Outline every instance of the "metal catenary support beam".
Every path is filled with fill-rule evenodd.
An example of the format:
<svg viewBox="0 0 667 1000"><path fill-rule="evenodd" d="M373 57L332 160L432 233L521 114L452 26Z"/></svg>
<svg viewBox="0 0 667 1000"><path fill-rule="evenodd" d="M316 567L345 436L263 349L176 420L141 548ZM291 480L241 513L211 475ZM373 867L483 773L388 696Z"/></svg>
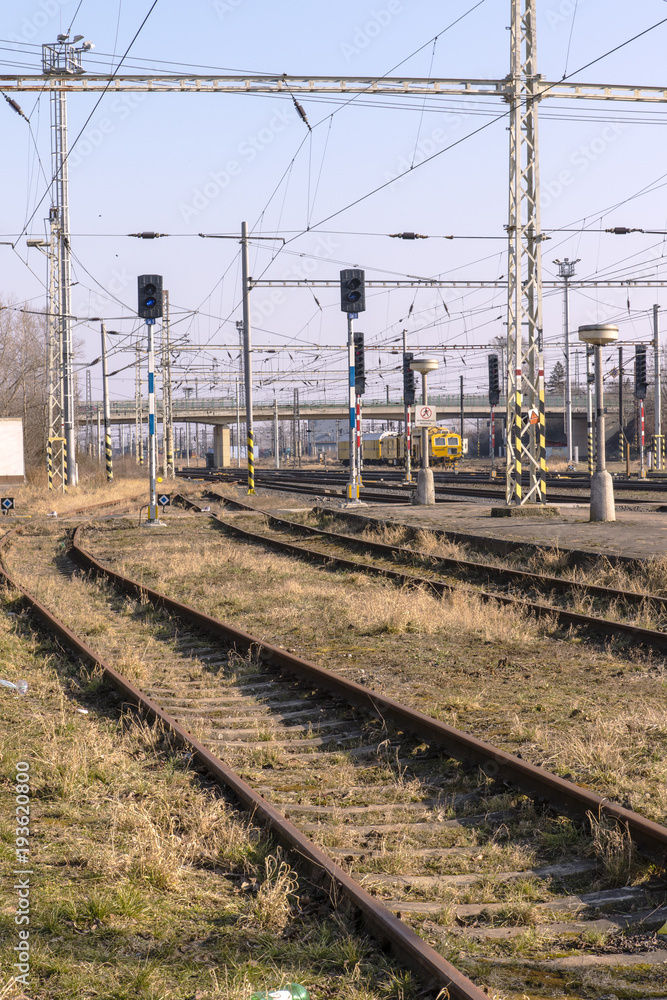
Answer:
<svg viewBox="0 0 667 1000"><path fill-rule="evenodd" d="M539 100L554 97L592 100L667 103L667 88L632 85L607 85L544 81L536 72L535 43L535 0L511 0L511 71L501 80L407 77L361 77L242 75L86 74L81 63L82 51L64 39L42 47L42 74L6 74L0 77L0 88L5 93L32 91L51 94L51 119L53 180L52 203L57 224L59 301L58 314L61 338L60 364L63 386L62 397L65 474L68 484L76 482L72 368L66 102L66 94L113 91L279 94L292 101L294 94L352 94L481 98L496 97L509 104L510 138L509 274L507 282L415 282L436 287L508 287L508 431L507 494L508 504L545 499L538 452L538 439L533 422L522 415L524 383L531 415L536 413L539 400L537 374L541 367L541 232L539 222L539 170L537 112ZM520 488L522 459L527 460L531 483L525 496ZM369 282L369 287L401 287L402 282ZM634 283L597 282L597 287L628 287ZM528 328L528 344L524 347L521 336L524 320ZM246 307L251 280L247 279L244 301ZM247 426L252 434L252 411Z"/></svg>
<svg viewBox="0 0 667 1000"><path fill-rule="evenodd" d="M219 75L126 74L112 75L86 73L72 77L47 74L0 74L0 89L9 93L26 92L50 93L55 92L75 93L118 92L180 93L283 94L291 101L291 94L363 94L385 96L434 96L511 98L513 92L511 80L407 77L374 77L284 76L259 75L255 76ZM630 102L667 103L667 88L641 85L552 82L535 77L534 96L539 99L549 98Z"/></svg>

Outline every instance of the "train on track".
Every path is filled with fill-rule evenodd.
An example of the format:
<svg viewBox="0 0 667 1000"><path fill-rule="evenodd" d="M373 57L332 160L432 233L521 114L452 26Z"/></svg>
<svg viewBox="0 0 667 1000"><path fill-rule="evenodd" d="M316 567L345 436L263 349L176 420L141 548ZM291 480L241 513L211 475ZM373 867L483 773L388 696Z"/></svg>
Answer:
<svg viewBox="0 0 667 1000"><path fill-rule="evenodd" d="M364 465L382 464L387 465L403 465L405 458L405 441L403 435L385 431L381 433L364 434L362 438L362 457ZM460 434L441 426L428 428L429 448L429 460L432 465L440 465L450 469L455 468L462 456L467 453L467 439L462 439ZM421 449L422 441L421 434L418 430L413 435L411 443L411 459L414 464L421 463ZM345 466L349 465L349 442L346 437L338 440L338 459Z"/></svg>

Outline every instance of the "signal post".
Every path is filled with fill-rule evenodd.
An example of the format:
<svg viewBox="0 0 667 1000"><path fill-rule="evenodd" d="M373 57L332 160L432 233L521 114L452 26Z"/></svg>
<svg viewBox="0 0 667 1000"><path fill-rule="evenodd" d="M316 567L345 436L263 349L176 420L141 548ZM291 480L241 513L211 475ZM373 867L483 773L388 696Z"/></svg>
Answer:
<svg viewBox="0 0 667 1000"><path fill-rule="evenodd" d="M163 314L163 280L161 275L143 275L138 277L138 315L145 320L148 334L148 388L149 410L149 432L148 437L150 486L149 484L148 524L152 526L160 525L157 512L156 473L157 462L155 416L154 361L154 327L156 318L161 318Z"/></svg>
<svg viewBox="0 0 667 1000"><path fill-rule="evenodd" d="M405 417L405 475L404 484L412 484L411 463L411 418L410 407L415 403L415 374L410 366L415 354L406 351L406 333L404 329L403 334L403 394Z"/></svg>
<svg viewBox="0 0 667 1000"><path fill-rule="evenodd" d="M364 345L364 335L361 331L353 333L354 347L355 388L356 404L356 435L357 457L357 487L363 486L362 480L363 462L362 439L361 396L365 391L365 368ZM357 498L359 494L357 489Z"/></svg>
<svg viewBox="0 0 667 1000"><path fill-rule="evenodd" d="M348 336L349 396L349 465L348 504L359 504L359 483L357 479L355 456L356 417L355 352L353 321L361 311L365 311L364 271L360 269L344 269L340 273L341 310L347 314Z"/></svg>
<svg viewBox="0 0 667 1000"><path fill-rule="evenodd" d="M648 387L647 366L647 348L643 345L637 345L635 348L635 387L634 394L640 405L640 478L646 478L646 473L644 460L645 432L645 422L644 403L646 396Z"/></svg>
<svg viewBox="0 0 667 1000"><path fill-rule="evenodd" d="M490 418L491 472L491 479L495 479L495 407L499 404L500 398L499 359L497 354L490 354L488 358L489 388Z"/></svg>

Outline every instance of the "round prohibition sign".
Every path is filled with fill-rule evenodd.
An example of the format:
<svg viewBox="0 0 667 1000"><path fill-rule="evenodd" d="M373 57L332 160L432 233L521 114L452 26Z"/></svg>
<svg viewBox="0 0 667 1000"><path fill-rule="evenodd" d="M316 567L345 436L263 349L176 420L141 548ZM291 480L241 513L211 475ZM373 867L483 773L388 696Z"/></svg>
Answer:
<svg viewBox="0 0 667 1000"><path fill-rule="evenodd" d="M419 419L426 420L432 419L434 415L433 410L430 406L426 405L420 407L418 413Z"/></svg>

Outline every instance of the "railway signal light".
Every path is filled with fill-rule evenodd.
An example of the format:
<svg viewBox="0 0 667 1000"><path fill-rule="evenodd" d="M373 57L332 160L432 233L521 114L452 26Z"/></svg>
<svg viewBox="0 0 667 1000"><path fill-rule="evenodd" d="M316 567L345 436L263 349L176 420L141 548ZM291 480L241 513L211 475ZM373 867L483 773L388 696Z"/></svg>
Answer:
<svg viewBox="0 0 667 1000"><path fill-rule="evenodd" d="M414 354L407 352L403 354L403 393L405 406L412 406L415 401L415 372L409 367L414 358Z"/></svg>
<svg viewBox="0 0 667 1000"><path fill-rule="evenodd" d="M362 395L365 391L365 367L364 344L364 336L363 332L355 332L353 336L354 340L355 379L355 395Z"/></svg>
<svg viewBox="0 0 667 1000"><path fill-rule="evenodd" d="M492 353L488 358L489 392L489 397L490 407L498 406L500 399L499 360L498 355Z"/></svg>
<svg viewBox="0 0 667 1000"><path fill-rule="evenodd" d="M348 313L357 313L365 311L365 287L364 283L365 277L363 269L347 269L340 271L341 310Z"/></svg>
<svg viewBox="0 0 667 1000"><path fill-rule="evenodd" d="M143 275L138 277L138 314L141 319L152 320L163 317L163 282L162 275L152 275Z"/></svg>
<svg viewBox="0 0 667 1000"><path fill-rule="evenodd" d="M647 373L646 347L638 344L635 348L635 385L634 394L636 399L645 400L648 386Z"/></svg>

